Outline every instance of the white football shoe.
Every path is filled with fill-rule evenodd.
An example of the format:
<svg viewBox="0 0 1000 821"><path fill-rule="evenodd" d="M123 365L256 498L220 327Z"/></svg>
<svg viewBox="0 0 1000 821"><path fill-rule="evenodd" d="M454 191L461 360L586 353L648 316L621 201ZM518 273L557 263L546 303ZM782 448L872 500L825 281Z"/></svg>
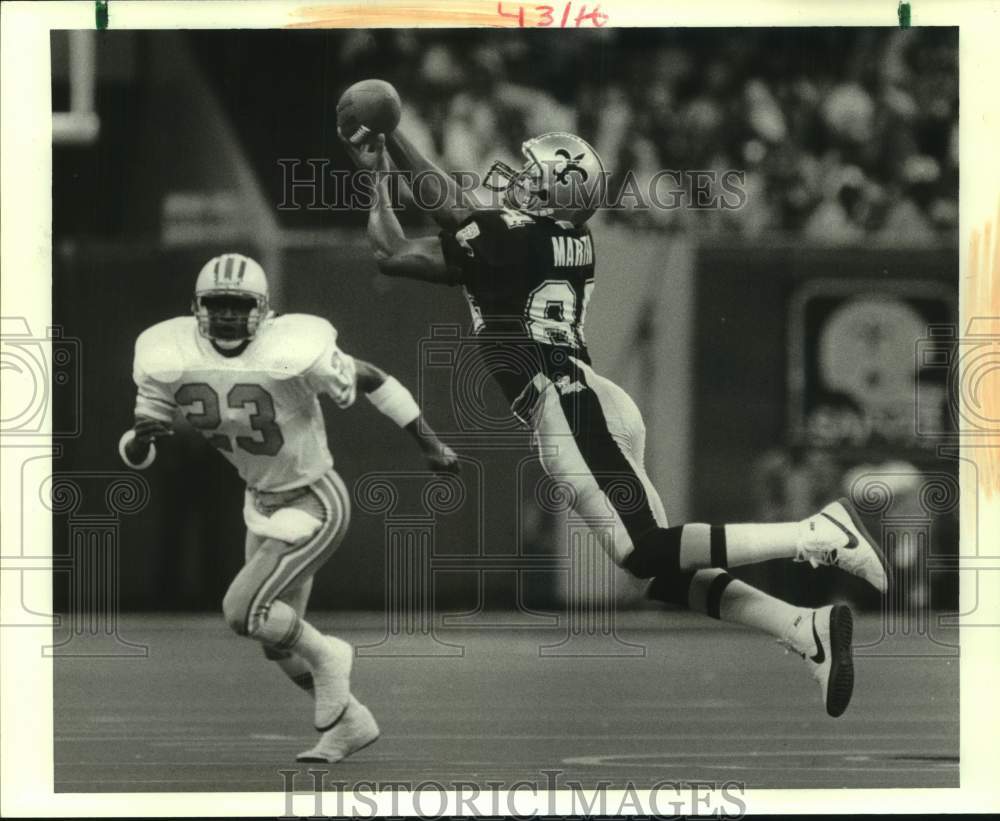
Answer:
<svg viewBox="0 0 1000 821"><path fill-rule="evenodd" d="M838 717L844 713L851 699L854 683L854 673L852 652L853 618L850 608L845 605L833 605L817 609L797 620L781 643L802 657L810 667L812 675L820 684L827 713L832 717Z"/></svg>
<svg viewBox="0 0 1000 821"><path fill-rule="evenodd" d="M299 762L335 763L374 743L380 737L380 730L371 712L351 695L343 718L331 729L323 733L318 743L311 749L299 754L296 759Z"/></svg>
<svg viewBox="0 0 1000 821"><path fill-rule="evenodd" d="M851 502L844 497L824 507L819 513L804 521L795 561L808 562L814 567L822 565L835 566L860 577L884 594L888 589L887 563L880 549L861 521Z"/></svg>
<svg viewBox="0 0 1000 821"><path fill-rule="evenodd" d="M348 707L350 696L350 676L353 660L353 647L347 642L333 636L326 636L328 651L320 662L312 667L315 703L314 725L317 731L326 732L335 726L344 716Z"/></svg>

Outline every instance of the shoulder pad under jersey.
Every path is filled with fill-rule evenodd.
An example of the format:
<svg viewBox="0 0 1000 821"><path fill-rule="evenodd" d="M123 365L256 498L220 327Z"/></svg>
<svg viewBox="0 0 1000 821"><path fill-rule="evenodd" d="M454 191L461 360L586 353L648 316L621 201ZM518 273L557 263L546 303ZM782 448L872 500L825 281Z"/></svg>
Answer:
<svg viewBox="0 0 1000 821"><path fill-rule="evenodd" d="M197 332L197 320L192 316L184 316L166 320L152 326L140 334L136 341L134 365L133 369L136 376L144 375L165 383L175 382L194 361L198 355L196 339Z"/></svg>
<svg viewBox="0 0 1000 821"><path fill-rule="evenodd" d="M265 322L251 346L255 364L279 379L296 377L304 373L326 352L336 343L337 331L327 319L308 314L288 314L275 317Z"/></svg>
<svg viewBox="0 0 1000 821"><path fill-rule="evenodd" d="M477 257L490 264L501 264L515 262L523 256L526 251L530 228L536 224L536 220L530 215L509 209L478 210L470 215L455 232L455 239L466 251L470 257Z"/></svg>

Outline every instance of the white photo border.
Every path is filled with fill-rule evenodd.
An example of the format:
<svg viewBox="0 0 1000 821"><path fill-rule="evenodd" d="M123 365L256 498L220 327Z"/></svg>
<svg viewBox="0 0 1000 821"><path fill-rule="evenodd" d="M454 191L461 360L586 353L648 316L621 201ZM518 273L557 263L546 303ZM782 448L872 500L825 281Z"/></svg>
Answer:
<svg viewBox="0 0 1000 821"><path fill-rule="evenodd" d="M50 29L94 29L97 5L90 0L71 2L4 2L2 13L2 176L0 236L2 243L2 315L27 318L33 331L51 326L51 179L52 175ZM5 628L0 639L0 770L3 816L277 816L288 813L282 793L54 794L53 789L52 657L44 657L40 647L51 642L51 631L38 628ZM960 234L961 322L964 329L972 313L1000 315L1000 270L993 270L992 302L976 305L969 296L970 245L974 232L991 223L994 249L985 248L983 259L1000 260L1000 122L1000 99L994 82L1000 75L1000 2L955 2L951 0L916 0L910 4L913 26L960 26ZM997 689L1000 678L1000 626L961 630L961 787L956 789L804 790L750 790L745 795L750 813L1000 811ZM897 26L898 0L754 0L677 0L673 2L606 0L601 4L613 26ZM323 2L163 2L159 0L109 0L109 28L277 28L302 23L306 9L316 10ZM978 485L976 469L963 459L962 487L978 487L978 516L973 516L976 499L962 497L962 557L974 556L976 545L1000 544L1000 490ZM45 431L35 443L3 442L1 489L3 548L20 539L18 459L9 458L17 447L31 446L40 457L46 454ZM977 622L1000 625L1000 566L976 590L977 572L961 572L960 601L963 614L978 606ZM45 571L21 574L32 601L51 603L51 574ZM537 794L540 813L573 813L570 793ZM495 7L495 0L443 0L431 6L438 13ZM26 523L25 535L41 551L52 543L49 520ZM358 0L355 8L418 7L418 1ZM18 609L19 600L0 596L0 625ZM312 797L297 796L294 813L306 816L313 811ZM488 814L491 802L487 792L477 804ZM389 812L389 796L382 795L377 811ZM523 793L515 804L520 812L529 808ZM991 390L1000 391L1000 377L994 376ZM446 812L457 811L453 793ZM1000 449L996 439L983 444ZM407 813L405 797L398 809Z"/></svg>

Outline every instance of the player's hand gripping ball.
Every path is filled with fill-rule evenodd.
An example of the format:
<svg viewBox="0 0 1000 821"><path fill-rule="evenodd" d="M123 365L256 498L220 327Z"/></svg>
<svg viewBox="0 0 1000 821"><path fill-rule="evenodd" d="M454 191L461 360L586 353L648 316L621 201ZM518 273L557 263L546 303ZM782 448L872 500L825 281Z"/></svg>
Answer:
<svg viewBox="0 0 1000 821"><path fill-rule="evenodd" d="M367 79L350 86L342 95L337 105L337 120L339 133L352 144L357 145L364 141L372 134L392 132L399 124L401 113L401 103L399 95L390 83L376 79Z"/></svg>

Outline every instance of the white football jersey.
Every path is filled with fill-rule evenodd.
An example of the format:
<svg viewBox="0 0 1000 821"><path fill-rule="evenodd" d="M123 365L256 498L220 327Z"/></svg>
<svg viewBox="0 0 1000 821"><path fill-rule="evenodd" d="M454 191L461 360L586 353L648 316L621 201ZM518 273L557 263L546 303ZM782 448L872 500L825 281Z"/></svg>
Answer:
<svg viewBox="0 0 1000 821"><path fill-rule="evenodd" d="M199 333L194 316L179 317L162 322L144 331L136 342L133 377L138 389L135 414L170 422L183 416L234 465L249 488L270 491L285 490L314 482L333 466L318 395L326 392L341 409L353 404L356 394L355 361L336 346L337 331L326 319L304 314L289 314L265 320L248 346L238 355L226 357Z"/></svg>

